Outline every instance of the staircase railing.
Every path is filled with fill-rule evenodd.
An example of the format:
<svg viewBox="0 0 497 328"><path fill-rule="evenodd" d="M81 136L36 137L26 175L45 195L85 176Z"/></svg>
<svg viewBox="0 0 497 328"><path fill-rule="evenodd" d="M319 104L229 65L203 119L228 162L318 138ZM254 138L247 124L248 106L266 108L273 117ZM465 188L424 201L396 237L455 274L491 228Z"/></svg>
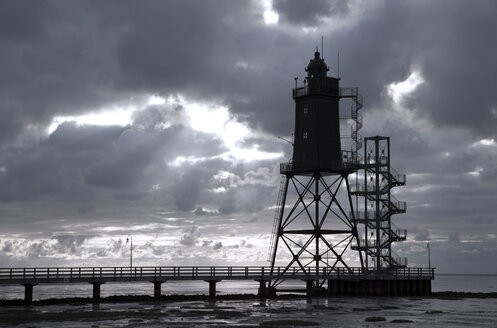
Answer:
<svg viewBox="0 0 497 328"><path fill-rule="evenodd" d="M353 142L351 146L351 150L355 161L359 161L360 160L358 152L362 147L363 142L362 137L358 132L362 127L363 125L362 115L359 114L359 110L363 107L363 97L358 92L358 88L339 88L339 98L350 98L353 100L353 104L351 106L351 118L353 122L351 126L351 138Z"/></svg>
<svg viewBox="0 0 497 328"><path fill-rule="evenodd" d="M280 187L278 196L277 203L275 210L273 222L272 233L270 239L270 243L268 252L267 261L270 262L272 261L272 256L276 242L277 237L278 239L279 220L280 214L282 210L282 203L283 195L285 187L286 177L282 177L280 181Z"/></svg>

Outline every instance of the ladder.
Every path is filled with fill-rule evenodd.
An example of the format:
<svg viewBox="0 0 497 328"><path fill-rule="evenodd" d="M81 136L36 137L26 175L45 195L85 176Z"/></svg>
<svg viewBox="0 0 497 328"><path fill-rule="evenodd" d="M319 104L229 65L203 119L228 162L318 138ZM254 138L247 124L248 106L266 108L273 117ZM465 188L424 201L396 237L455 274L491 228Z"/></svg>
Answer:
<svg viewBox="0 0 497 328"><path fill-rule="evenodd" d="M285 188L286 176L282 176L280 182L280 188L274 215L272 233L270 239L269 249L268 250L267 261L270 262L272 261L272 256L276 242L276 240L278 237L279 221L280 213L282 210L282 202L284 190Z"/></svg>

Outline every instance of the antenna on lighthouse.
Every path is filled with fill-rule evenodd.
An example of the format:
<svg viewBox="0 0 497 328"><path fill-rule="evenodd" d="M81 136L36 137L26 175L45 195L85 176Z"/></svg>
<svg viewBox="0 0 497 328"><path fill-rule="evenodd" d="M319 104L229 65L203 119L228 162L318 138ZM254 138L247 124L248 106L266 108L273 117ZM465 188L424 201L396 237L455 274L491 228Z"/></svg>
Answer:
<svg viewBox="0 0 497 328"><path fill-rule="evenodd" d="M323 36L321 36L321 37L321 57L324 61L324 50L323 43L324 45Z"/></svg>
<svg viewBox="0 0 497 328"><path fill-rule="evenodd" d="M337 56L337 73L339 79L340 77L339 63L340 61L340 52L338 49Z"/></svg>

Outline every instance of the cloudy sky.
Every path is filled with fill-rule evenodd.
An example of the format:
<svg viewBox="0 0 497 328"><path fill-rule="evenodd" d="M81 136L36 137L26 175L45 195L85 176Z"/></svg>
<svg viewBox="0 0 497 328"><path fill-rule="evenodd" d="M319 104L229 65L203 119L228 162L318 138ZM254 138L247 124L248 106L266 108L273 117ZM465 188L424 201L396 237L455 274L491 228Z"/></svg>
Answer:
<svg viewBox="0 0 497 328"><path fill-rule="evenodd" d="M391 137L393 167L407 174L407 186L394 190L396 197L409 203L407 213L393 217L397 226L408 229L408 240L395 246L397 254L408 257L411 266L427 266L426 243L431 242L432 263L441 272L497 273L497 215L497 41L497 1L322 1L259 0L247 1L49 1L0 0L0 266L128 265L129 253L126 235L133 235L135 265L191 265L202 264L265 265L280 177L278 164L291 158L291 146L276 137L289 137L293 131L294 108L291 92L295 77L304 77L306 65L324 36L324 55L333 76L337 75L337 55L339 51L341 86L358 87L364 99L362 136L383 135Z"/></svg>

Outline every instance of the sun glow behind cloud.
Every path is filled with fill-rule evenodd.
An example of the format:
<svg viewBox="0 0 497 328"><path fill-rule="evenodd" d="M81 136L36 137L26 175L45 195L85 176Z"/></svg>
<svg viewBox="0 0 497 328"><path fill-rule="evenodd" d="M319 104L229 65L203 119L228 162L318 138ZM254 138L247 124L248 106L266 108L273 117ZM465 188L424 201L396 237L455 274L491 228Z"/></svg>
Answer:
<svg viewBox="0 0 497 328"><path fill-rule="evenodd" d="M149 95L140 100L130 104L124 105L117 105L89 112L85 114L77 116L57 116L53 118L51 123L47 129L48 134L53 133L59 125L65 122L74 122L79 125L122 126L131 125L133 122L133 116L135 112L139 111L148 106L164 105L165 103L169 103L173 100L163 98L156 95Z"/></svg>
<svg viewBox="0 0 497 328"><path fill-rule="evenodd" d="M137 107L133 106L122 108L115 108L106 110L91 112L83 115L77 116L58 116L53 118L51 123L47 130L48 134L52 133L56 130L59 125L65 122L75 122L79 125L92 125L109 126L113 125L124 126L132 124L132 116L134 111L137 110Z"/></svg>
<svg viewBox="0 0 497 328"><path fill-rule="evenodd" d="M263 9L263 16L265 24L269 25L272 24L277 24L279 20L279 16L277 12L273 10L273 7L272 0L262 0L261 2Z"/></svg>
<svg viewBox="0 0 497 328"><path fill-rule="evenodd" d="M388 93L396 104L400 104L404 97L408 95L414 91L418 86L424 82L422 77L419 72L413 71L406 80L400 82L396 82L392 83L388 86Z"/></svg>
<svg viewBox="0 0 497 328"><path fill-rule="evenodd" d="M222 140L225 145L229 150L221 155L214 156L210 158L200 158L192 156L186 157L179 157L168 164L177 166L187 162L194 163L200 161L217 158L221 158L228 161L246 161L275 159L284 155L279 152L275 153L258 150L258 144L253 144L248 147L241 146L244 141L251 137L262 138L266 137L262 133L251 130L246 124L239 122L236 118L231 116L228 107L212 104L190 103L181 98L180 100L190 121L190 125L194 130L215 135Z"/></svg>
<svg viewBox="0 0 497 328"><path fill-rule="evenodd" d="M231 115L228 107L212 103L190 102L180 95L172 96L165 98L155 95L148 95L138 102L120 107L118 106L91 112L78 116L58 116L53 118L51 123L47 130L48 134L53 133L59 125L65 122L74 122L79 125L122 126L132 125L134 114L150 106L172 106L184 108L186 121L184 124L190 126L193 130L213 135L222 141L228 150L224 153L215 155L211 157L197 157L193 154L186 156L178 156L168 165L177 166L187 163L194 163L211 159L220 158L227 161L246 161L275 159L284 155L280 152L268 152L259 150L259 145L254 143L246 145L242 145L248 138L263 139L269 137L262 133L251 129L248 125L239 121ZM168 122L161 122L161 126L165 129L172 125Z"/></svg>

